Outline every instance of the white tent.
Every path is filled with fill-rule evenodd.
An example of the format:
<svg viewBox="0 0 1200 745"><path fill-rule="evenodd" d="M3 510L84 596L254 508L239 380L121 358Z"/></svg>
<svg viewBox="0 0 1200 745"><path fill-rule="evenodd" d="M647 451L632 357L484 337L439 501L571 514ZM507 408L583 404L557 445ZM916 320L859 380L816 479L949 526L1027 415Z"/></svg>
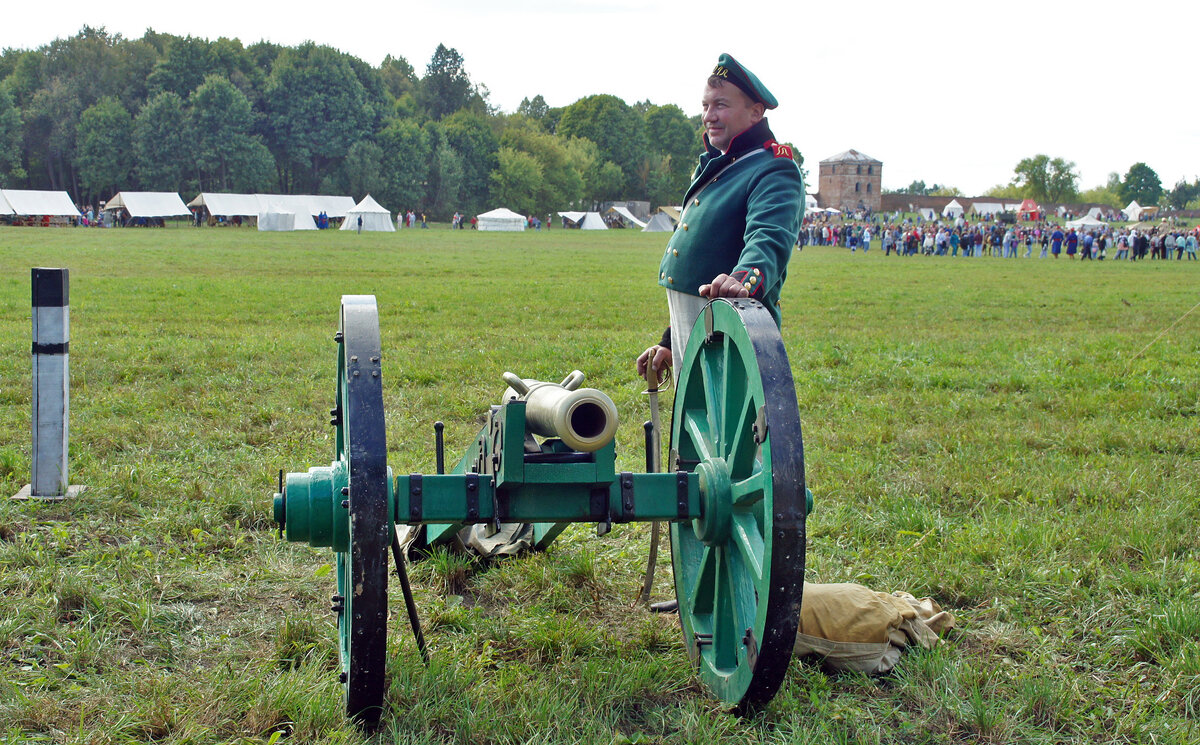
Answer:
<svg viewBox="0 0 1200 745"><path fill-rule="evenodd" d="M653 215L642 231L645 232L672 232L674 229L674 222L666 212L660 211Z"/></svg>
<svg viewBox="0 0 1200 745"><path fill-rule="evenodd" d="M1144 208L1137 203L1136 200L1132 200L1127 207L1125 207L1123 211L1125 214L1127 219L1131 221L1137 221L1141 219Z"/></svg>
<svg viewBox="0 0 1200 745"><path fill-rule="evenodd" d="M187 207L205 207L210 215L227 217L240 216L257 216L260 212L260 206L257 197L252 194L245 194L201 193L191 201L187 203Z"/></svg>
<svg viewBox="0 0 1200 745"><path fill-rule="evenodd" d="M259 231L290 231L294 230L295 220L295 213L288 211L283 211L277 210L264 212L257 215L257 226Z"/></svg>
<svg viewBox="0 0 1200 745"><path fill-rule="evenodd" d="M348 211L346 217L341 226L341 230L357 231L359 229L358 220L362 220L361 230L365 231L388 232L395 232L395 228L389 211L381 206L368 194L364 199Z"/></svg>
<svg viewBox="0 0 1200 745"><path fill-rule="evenodd" d="M560 211L556 214L573 224L570 226L563 226L566 227L577 227L587 213L580 211Z"/></svg>
<svg viewBox="0 0 1200 745"><path fill-rule="evenodd" d="M124 208L132 218L150 218L180 216L190 216L190 211L176 192L119 192L106 203L104 209L109 212Z"/></svg>
<svg viewBox="0 0 1200 745"><path fill-rule="evenodd" d="M955 199L946 205L942 212L942 217L956 218L961 217L964 211L962 205Z"/></svg>
<svg viewBox="0 0 1200 745"><path fill-rule="evenodd" d="M293 211L278 204L269 204L263 212L257 214L258 230L263 231L317 230L317 227L312 215L305 210L299 211Z"/></svg>
<svg viewBox="0 0 1200 745"><path fill-rule="evenodd" d="M526 227L526 218L508 209L501 207L477 216L478 220L477 229L481 231L524 231Z"/></svg>
<svg viewBox="0 0 1200 745"><path fill-rule="evenodd" d="M1104 210L1100 207L1092 207L1087 211L1087 216L1099 220Z"/></svg>
<svg viewBox="0 0 1200 745"><path fill-rule="evenodd" d="M816 212L819 208L818 200L812 194L805 194L805 212Z"/></svg>
<svg viewBox="0 0 1200 745"><path fill-rule="evenodd" d="M610 207L610 212L615 212L639 227L644 228L646 227L647 223L637 218L624 206L615 206Z"/></svg>
<svg viewBox="0 0 1200 745"><path fill-rule="evenodd" d="M1004 204L997 202L975 201L972 206L973 211L979 215L991 214L994 215L1004 211Z"/></svg>
<svg viewBox="0 0 1200 745"><path fill-rule="evenodd" d="M587 212L580 224L580 229L585 230L608 230L607 226L598 212Z"/></svg>
<svg viewBox="0 0 1200 745"><path fill-rule="evenodd" d="M935 220L937 216L935 211L931 208L919 208L918 212L922 219L927 221L931 221Z"/></svg>
<svg viewBox="0 0 1200 745"><path fill-rule="evenodd" d="M1076 220L1072 220L1065 223L1066 227L1079 229L1080 227L1085 229L1105 227L1106 223L1088 215L1086 215Z"/></svg>
<svg viewBox="0 0 1200 745"><path fill-rule="evenodd" d="M298 214L305 213L312 217L316 217L323 212L329 217L345 217L349 210L355 207L354 198L347 196L307 195L288 195L258 194L254 195L260 204L259 212L265 212L264 207L277 206L282 209L289 210Z"/></svg>
<svg viewBox="0 0 1200 745"><path fill-rule="evenodd" d="M0 214L27 216L59 216L78 217L79 213L66 191L14 190L0 190Z"/></svg>

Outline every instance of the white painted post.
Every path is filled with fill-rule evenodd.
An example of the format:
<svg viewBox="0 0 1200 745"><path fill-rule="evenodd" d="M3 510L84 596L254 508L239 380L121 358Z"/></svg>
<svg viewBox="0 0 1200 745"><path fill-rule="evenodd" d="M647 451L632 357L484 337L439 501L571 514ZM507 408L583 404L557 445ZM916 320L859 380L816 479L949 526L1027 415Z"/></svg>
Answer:
<svg viewBox="0 0 1200 745"><path fill-rule="evenodd" d="M16 497L54 500L76 495L83 487L69 485L68 466L69 376L69 274L66 268L32 268L31 273L32 295L32 362L33 380L32 421L33 437L31 482Z"/></svg>

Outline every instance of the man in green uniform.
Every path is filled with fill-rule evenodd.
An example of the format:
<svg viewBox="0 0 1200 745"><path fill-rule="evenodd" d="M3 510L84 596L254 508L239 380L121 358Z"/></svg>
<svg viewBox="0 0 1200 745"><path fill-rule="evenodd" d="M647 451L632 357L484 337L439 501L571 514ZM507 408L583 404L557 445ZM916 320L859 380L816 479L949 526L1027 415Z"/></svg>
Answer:
<svg viewBox="0 0 1200 745"><path fill-rule="evenodd" d="M805 202L802 177L789 145L778 144L764 117L765 110L777 108L777 100L755 75L726 53L721 55L706 84L702 99L705 148L685 196L681 221L669 242L660 265L659 284L666 288L671 324L660 341L637 358L638 373L645 377L647 364L655 371L679 362L695 319L710 299L749 297L760 301L780 323L779 299L789 260L799 232Z"/></svg>

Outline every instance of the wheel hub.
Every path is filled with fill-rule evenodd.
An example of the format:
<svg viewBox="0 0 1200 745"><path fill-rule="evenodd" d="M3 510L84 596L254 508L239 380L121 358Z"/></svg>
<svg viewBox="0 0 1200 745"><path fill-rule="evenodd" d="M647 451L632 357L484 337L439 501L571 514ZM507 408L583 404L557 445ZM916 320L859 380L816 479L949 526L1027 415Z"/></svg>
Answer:
<svg viewBox="0 0 1200 745"><path fill-rule="evenodd" d="M732 491L730 470L724 458L713 458L702 461L697 468L701 501L702 516L692 522L696 537L708 546L723 545L730 539L732 522Z"/></svg>

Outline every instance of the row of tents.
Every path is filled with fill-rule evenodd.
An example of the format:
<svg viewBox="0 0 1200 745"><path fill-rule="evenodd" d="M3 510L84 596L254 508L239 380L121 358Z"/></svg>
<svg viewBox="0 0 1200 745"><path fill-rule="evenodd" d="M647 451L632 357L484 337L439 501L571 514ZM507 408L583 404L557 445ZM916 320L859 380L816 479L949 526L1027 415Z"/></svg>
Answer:
<svg viewBox="0 0 1200 745"><path fill-rule="evenodd" d="M202 192L186 205L176 192L119 192L104 204L103 211L126 214L131 218L193 217L199 210L215 219L253 218L261 231L317 230L316 218L320 216L342 220L341 230L394 231L395 226L390 212L369 195L359 202L348 196L214 193ZM79 210L65 191L0 190L0 215L31 217L44 224L79 217ZM625 206L615 205L607 212L646 232L671 232L679 219L680 207L663 207L648 221L641 220ZM527 228L528 219L508 209L499 208L477 216L477 229L482 230L518 231ZM606 230L609 226L598 211L559 211L565 226L587 230Z"/></svg>

